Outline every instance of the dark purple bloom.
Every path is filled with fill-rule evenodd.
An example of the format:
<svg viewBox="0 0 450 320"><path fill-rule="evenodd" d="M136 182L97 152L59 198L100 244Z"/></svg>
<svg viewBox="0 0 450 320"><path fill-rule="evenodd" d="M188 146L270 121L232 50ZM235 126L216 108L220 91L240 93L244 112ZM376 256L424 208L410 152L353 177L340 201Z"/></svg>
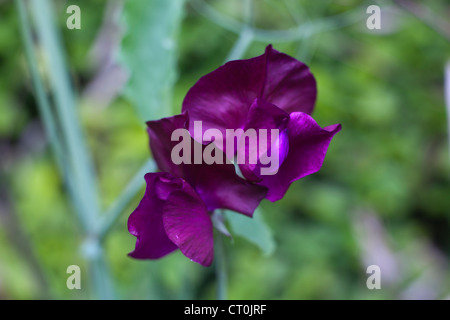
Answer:
<svg viewBox="0 0 450 320"><path fill-rule="evenodd" d="M256 152L260 156L265 152L278 154L279 162L274 174L261 175L260 169L266 166L259 161L255 164L246 163L239 165L242 173L247 180L268 188L267 199L274 201L281 199L292 182L319 170L323 163L328 146L332 138L342 127L338 125L321 128L310 115L313 110L316 97L316 81L306 65L291 57L275 50L269 45L263 55L251 59L231 61L199 79L197 83L190 89L184 100L182 110L189 114L189 130L194 137L193 129L195 121L202 121L203 132L211 128L222 131L223 141L214 141L222 151L228 139L232 139L227 129L256 129L279 130L279 137L277 141L271 141L271 147L266 150L250 150L247 142L246 152Z"/></svg>
<svg viewBox="0 0 450 320"><path fill-rule="evenodd" d="M330 140L341 128L339 124L321 128L310 115L313 111L316 98L316 81L306 65L268 46L263 55L251 59L231 61L201 78L188 92L183 103L182 114L154 121L147 122L151 151L161 173L150 173L145 176L147 187L144 196L136 210L129 216L128 225L129 232L137 237L136 246L130 256L140 259L157 259L179 248L190 259L205 266L211 265L213 257L213 226L210 216L215 209L225 208L250 216L264 197L273 202L282 198L292 182L321 169ZM242 153L254 156L255 160L237 164L244 178L239 177L232 162ZM196 156L210 151L218 162L198 164ZM184 129L183 142L188 142L189 147L177 149L179 142L173 135L178 129ZM252 130L259 132L257 146L251 144L247 132ZM186 162L173 161L174 149ZM201 122L200 137L194 128ZM235 144L227 150L228 144L231 140ZM266 160L277 159L275 164Z"/></svg>
<svg viewBox="0 0 450 320"><path fill-rule="evenodd" d="M179 248L185 256L202 265L209 266L213 259L213 226L207 208L199 196L187 182L168 173L147 173L145 177L147 187L143 198L136 209L130 216L128 220L128 231L137 238L135 250L128 255L138 259L157 259Z"/></svg>
<svg viewBox="0 0 450 320"><path fill-rule="evenodd" d="M213 230L210 215L217 208L229 209L250 216L265 196L267 191L265 187L256 185L237 176L233 164L215 164L207 165L185 164L175 165L171 158L171 153L177 142L171 140L172 131L183 128L188 119L185 113L171 117L147 122L150 145L154 158L159 168L164 173L148 173L145 177L147 187L144 196L139 205L130 216L128 222L128 231L137 238L135 250L129 255L137 259L157 259L179 248L185 256L202 265L207 266L211 264L213 257ZM191 137L192 145L197 144ZM202 149L207 146L199 145Z"/></svg>
<svg viewBox="0 0 450 320"><path fill-rule="evenodd" d="M265 187L256 185L237 176L233 165L225 163L225 158L222 164L194 164L193 160L188 164L174 164L171 155L173 149L178 142L176 141L171 141L171 135L176 129L183 128L188 121L186 114L180 114L175 116L154 121L147 122L151 151L159 169L186 180L196 191L205 203L209 212L219 208L229 209L246 215L251 216L261 200L265 197L267 190ZM191 138L192 142L192 149L197 143ZM202 150L207 146L201 146Z"/></svg>
<svg viewBox="0 0 450 320"><path fill-rule="evenodd" d="M339 124L321 128L312 117L305 113L301 112L293 112L289 114L272 104L257 99L250 109L247 121L244 128L276 128L280 130L280 135L278 143L270 152L275 152L279 154L279 167L275 175L261 175L261 167L265 167L259 162L254 166L247 164L243 164L239 165L241 171L248 181L253 181L255 184L267 187L268 191L266 198L272 201L277 201L283 197L292 182L312 173L317 172L322 166L329 143L335 134L340 131L341 127Z"/></svg>
<svg viewBox="0 0 450 320"><path fill-rule="evenodd" d="M263 55L245 60L237 60L231 61L199 79L195 85L189 90L183 102L182 111L188 111L190 120L189 128L193 128L193 121L199 120L203 121L203 129L214 128L221 129L225 135L225 129L242 128L247 120L248 112L255 99L259 98L275 105L289 113L296 111L304 112L309 114L313 111L317 93L315 80L307 66L294 58L275 50L269 45Z"/></svg>

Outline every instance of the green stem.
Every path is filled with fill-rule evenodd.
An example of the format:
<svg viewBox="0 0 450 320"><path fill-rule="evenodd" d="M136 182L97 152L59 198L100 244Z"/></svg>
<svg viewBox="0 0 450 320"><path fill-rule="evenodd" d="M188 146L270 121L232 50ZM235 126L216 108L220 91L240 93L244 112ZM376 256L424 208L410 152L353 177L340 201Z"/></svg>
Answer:
<svg viewBox="0 0 450 320"><path fill-rule="evenodd" d="M60 39L60 35L57 31L54 24L54 17L52 3L48 0L34 0L29 2L32 10L37 33L44 52L48 68L47 68L54 98L58 118L67 150L67 159L71 174L70 178L75 181L77 196L81 210L77 210L84 225L87 231L94 225L93 222L99 213L99 208L95 176L89 153L85 144L79 123L76 108L75 98L67 70L65 58Z"/></svg>
<svg viewBox="0 0 450 320"><path fill-rule="evenodd" d="M73 179L69 179L69 170L67 164L66 157L63 144L60 140L55 120L52 111L51 105L47 96L44 84L39 72L37 59L35 54L31 28L24 0L16 0L15 2L19 17L21 34L25 52L25 56L29 70L35 95L37 102L37 106L39 110L47 136L49 140L51 149L57 164L59 170L64 179L77 211L81 210L80 204L74 184Z"/></svg>
<svg viewBox="0 0 450 320"><path fill-rule="evenodd" d="M46 94L44 86L38 70L38 63L34 51L34 46L32 38L32 33L26 8L23 0L16 0L15 3L19 14L20 24L20 28L25 51L25 55L37 101L37 105L43 121L47 136L49 137L50 143L55 156L56 161L62 172L63 158L63 152L61 144L58 137L54 118L51 112L51 106Z"/></svg>
<svg viewBox="0 0 450 320"><path fill-rule="evenodd" d="M92 280L93 292L92 298L96 299L100 298L104 300L108 300L115 299L114 288L111 280L109 274L109 270L105 255L101 244L98 238L94 236L86 238L82 246L82 250L84 255L89 262L88 268L89 267Z"/></svg>
<svg viewBox="0 0 450 320"><path fill-rule="evenodd" d="M34 0L29 2L32 10L37 34L47 62L47 68L52 90L59 127L51 111L50 104L46 96L43 84L38 71L36 58L34 54L31 32L24 0L16 0L19 11L24 37L25 49L41 114L59 165L68 184L72 202L76 210L77 216L83 227L86 234L86 240L83 246L84 252L89 264L95 289L95 298L104 299L111 299L113 295L113 287L106 264L106 259L99 240L96 234L96 223L99 218L99 212L98 195L93 167L82 133L76 110L75 96L70 82L61 42L53 19L52 2L48 0ZM58 128L62 130L62 134L57 133Z"/></svg>
<svg viewBox="0 0 450 320"><path fill-rule="evenodd" d="M215 242L215 260L216 274L217 296L217 300L227 300L227 268L225 246L224 240L224 236L221 232L217 232Z"/></svg>

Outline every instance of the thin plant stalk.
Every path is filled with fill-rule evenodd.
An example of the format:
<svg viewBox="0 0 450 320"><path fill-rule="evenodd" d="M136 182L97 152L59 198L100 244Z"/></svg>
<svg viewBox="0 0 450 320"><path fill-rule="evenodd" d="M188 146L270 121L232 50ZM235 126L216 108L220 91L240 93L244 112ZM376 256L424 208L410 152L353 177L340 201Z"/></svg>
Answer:
<svg viewBox="0 0 450 320"><path fill-rule="evenodd" d="M58 164L69 187L70 194L79 220L86 234L87 243L95 244L94 246L84 245L91 254L85 255L90 265L95 292L95 298L110 299L114 297L112 284L106 264L104 253L95 234L91 234L99 216L98 194L96 186L96 180L88 151L81 130L75 108L76 107L75 98L69 78L62 48L59 36L54 25L51 0L34 0L30 2L35 24L37 35L48 63L47 65L57 116L53 115L49 100L46 95L42 79L39 74L32 39L32 33L24 0L15 0L18 8L26 55L41 115ZM58 134L58 128L62 131L62 135Z"/></svg>
<svg viewBox="0 0 450 320"><path fill-rule="evenodd" d="M227 267L225 247L224 238L225 237L221 232L217 232L215 239L215 263L216 269L215 267L216 273L216 294L217 300L227 300L227 284L228 280L227 271Z"/></svg>
<svg viewBox="0 0 450 320"><path fill-rule="evenodd" d="M29 2L31 7L35 24L37 34L42 47L45 59L47 63L47 68L55 104L57 117L65 144L67 155L66 159L71 169L71 179L75 180L79 199L82 210L77 210L87 230L94 225L94 221L99 213L99 206L98 195L93 167L80 127L76 110L75 96L73 92L61 43L59 34L54 24L54 18L52 2L48 0L34 0Z"/></svg>

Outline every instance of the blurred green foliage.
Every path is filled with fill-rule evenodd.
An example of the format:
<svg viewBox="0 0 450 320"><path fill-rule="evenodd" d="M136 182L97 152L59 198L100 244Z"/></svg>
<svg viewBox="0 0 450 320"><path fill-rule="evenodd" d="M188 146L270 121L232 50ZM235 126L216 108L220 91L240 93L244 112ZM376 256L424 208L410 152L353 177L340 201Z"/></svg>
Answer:
<svg viewBox="0 0 450 320"><path fill-rule="evenodd" d="M263 217L271 228L277 246L273 254L267 257L253 244L238 236L226 242L229 273L229 299L345 299L444 298L450 294L450 273L447 268L450 257L450 172L443 84L443 70L450 53L450 41L417 18L397 7L383 17L382 32L370 31L365 26L367 1L353 0L343 1L253 0L253 24L258 28L279 30L351 11L360 15L360 19L351 25L289 42L273 42L274 47L307 63L318 81L318 99L313 116L321 126L341 123L344 129L332 140L322 171L294 183L283 200L275 203L262 202ZM20 37L17 13L10 2L2 1L0 8L0 299L31 299L42 298L77 299L90 297L91 288L87 266L81 247L85 240L48 146L36 106ZM105 104L90 98L85 89L98 74L100 62L94 58L94 50L112 1L54 1L75 89L80 96L79 111L98 174L103 208L111 204L149 155L144 123L129 100L118 94ZM134 248L135 238L127 232L126 219L140 200L139 193L105 240L104 247L119 299L215 299L215 280L213 268L204 268L191 262L178 252L157 261L139 261L128 258L126 254ZM239 36L203 16L187 1L177 41L178 67L170 114L178 114L185 94L198 78L221 65ZM242 2L237 0L217 1L207 3L226 16L242 22ZM82 12L82 30L68 30L65 26L66 8L70 3L79 5ZM368 290L366 269L369 264L379 264L383 269L381 290ZM66 268L73 263L82 268L82 290L68 290ZM427 3L436 16L448 17L450 8L446 0ZM243 58L261 55L267 43L254 41ZM118 46L106 47L111 57L117 57ZM140 43L146 51L152 48L150 43ZM392 3L382 2L382 8Z"/></svg>

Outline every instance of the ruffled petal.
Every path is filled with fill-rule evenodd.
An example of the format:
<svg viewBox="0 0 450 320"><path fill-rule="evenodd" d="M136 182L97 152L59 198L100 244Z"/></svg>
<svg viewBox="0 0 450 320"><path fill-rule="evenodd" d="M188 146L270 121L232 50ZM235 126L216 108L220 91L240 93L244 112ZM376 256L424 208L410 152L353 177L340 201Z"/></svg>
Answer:
<svg viewBox="0 0 450 320"><path fill-rule="evenodd" d="M261 98L277 106L288 113L297 112L303 112L308 114L312 113L316 99L317 94L316 81L309 68L303 63L283 53L281 53L268 46L265 53L267 57L266 80Z"/></svg>
<svg viewBox="0 0 450 320"><path fill-rule="evenodd" d="M274 174L276 173L286 157L289 149L287 130L287 126L289 119L289 115L278 107L261 99L255 99L249 111L248 117L244 128L244 132L248 132L251 130L256 133L256 139L252 140L241 137L241 143L238 144L238 154L237 158L241 172L246 179L253 182L257 182L261 180L261 174ZM238 160L244 158L241 154L245 155L245 163ZM257 159L251 159L252 156Z"/></svg>
<svg viewBox="0 0 450 320"><path fill-rule="evenodd" d="M177 246L167 237L162 220L163 208L165 200L171 192L181 187L181 179L175 179L170 174L164 173L147 173L145 179L147 184L144 196L137 207L130 216L128 220L128 231L137 238L135 248L129 255L134 258L141 259L155 259L160 258L177 249Z"/></svg>
<svg viewBox="0 0 450 320"><path fill-rule="evenodd" d="M336 133L341 130L341 125L337 124L323 128L320 127L311 116L301 112L295 112L290 114L290 119L287 128L289 143L289 152L285 160L275 175L269 175L261 176L262 180L257 184L268 187L268 192L266 198L273 202L282 198L288 189L291 183L305 176L319 171L322 166L329 144Z"/></svg>
<svg viewBox="0 0 450 320"><path fill-rule="evenodd" d="M174 164L172 157L172 151L179 141L171 141L171 137L173 132L178 129L184 129L184 125L187 119L186 114L181 114L176 116L155 121L147 122L148 126L148 132L150 139L150 148L157 164L160 170L169 172L175 176L185 179L196 191L205 203L209 211L219 208L229 209L250 216L265 196L267 188L255 185L241 178L237 175L233 164L227 163L224 154L216 148L217 158L222 160L218 163L206 164L203 159L204 152L208 145L201 145L191 138L188 132L186 131L188 146L190 149L189 163ZM201 153L197 155L201 162L200 164L195 164L195 153Z"/></svg>
<svg viewBox="0 0 450 320"><path fill-rule="evenodd" d="M252 103L260 94L264 83L265 75L266 58L264 54L253 58L245 60L236 60L228 62L222 66L208 74L200 78L188 92L183 102L182 111L189 113L189 130L194 138L194 121L202 121L203 132L211 128L217 129L221 131L224 137L226 136L226 129L238 128L242 128L245 122L248 111Z"/></svg>
<svg viewBox="0 0 450 320"><path fill-rule="evenodd" d="M213 225L206 207L200 198L189 184L184 183L182 189L172 192L169 196L164 206L163 221L165 231L170 240L178 246L183 254L193 261L205 266L211 265L214 256L213 233Z"/></svg>
<svg viewBox="0 0 450 320"><path fill-rule="evenodd" d="M173 147L179 142L175 141L171 141L173 130L185 128L187 120L186 114L180 114L174 116L147 122L147 132L149 136L149 142L153 157L158 167L161 171L170 172L175 176L182 177L181 167L177 165L172 161L171 154Z"/></svg>
<svg viewBox="0 0 450 320"><path fill-rule="evenodd" d="M189 90L183 102L182 111L189 114L189 123L188 127L193 137L194 121L202 121L203 132L211 128L219 129L225 138L227 129L242 128L246 121L248 112L254 100L260 98L279 107L288 113L295 112L312 113L316 97L316 82L308 67L301 62L287 55L274 50L270 44L266 49L264 54L250 59L231 61L199 79L195 85Z"/></svg>
<svg viewBox="0 0 450 320"><path fill-rule="evenodd" d="M266 195L267 191L266 187L256 185L239 177L235 171L234 165L230 164L218 164L204 165L192 165L188 167L185 173L186 180L189 181L204 201L209 211L212 211L219 208L227 209L235 211L251 217L255 209Z"/></svg>

